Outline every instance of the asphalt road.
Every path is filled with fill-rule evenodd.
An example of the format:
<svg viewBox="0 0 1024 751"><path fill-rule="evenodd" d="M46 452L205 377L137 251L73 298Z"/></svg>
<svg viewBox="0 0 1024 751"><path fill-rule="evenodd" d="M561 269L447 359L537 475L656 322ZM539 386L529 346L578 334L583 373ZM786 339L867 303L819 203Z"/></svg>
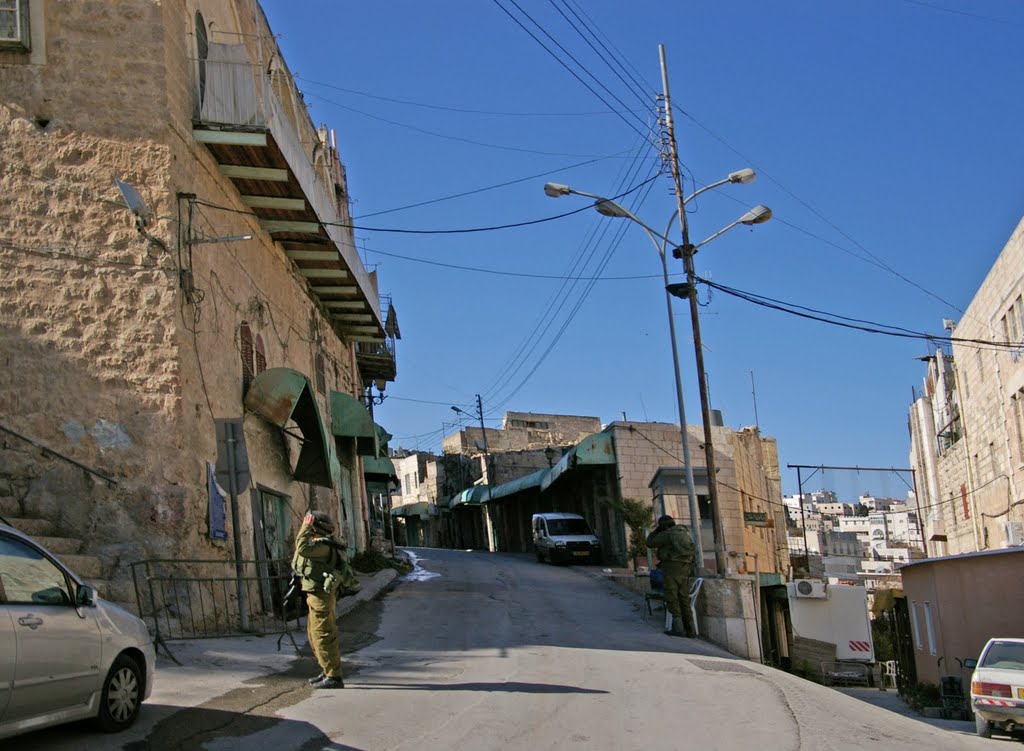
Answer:
<svg viewBox="0 0 1024 751"><path fill-rule="evenodd" d="M0 742L4 750L123 749L127 751L219 751L231 749L405 751L512 749L744 749L995 749L995 743L933 727L770 668L735 659L707 642L665 636L656 619L644 618L634 598L580 569L542 565L527 557L462 551L414 550L426 575L400 583L380 601L363 606L343 619L346 690L313 692L302 680L316 671L311 658L265 654L250 659L260 664L235 675L229 663L243 659L247 652L224 651L225 673L210 667L193 670L190 686L156 693L136 728L120 736L98 736L77 725Z"/></svg>

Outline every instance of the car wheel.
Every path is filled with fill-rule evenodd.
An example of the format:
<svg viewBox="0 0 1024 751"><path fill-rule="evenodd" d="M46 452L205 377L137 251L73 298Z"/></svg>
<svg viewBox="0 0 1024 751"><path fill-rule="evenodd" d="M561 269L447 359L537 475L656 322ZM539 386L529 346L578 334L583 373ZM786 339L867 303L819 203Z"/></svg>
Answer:
<svg viewBox="0 0 1024 751"><path fill-rule="evenodd" d="M104 732L116 732L131 726L138 717L143 693L143 684L142 671L135 659L122 654L115 659L104 681L101 694L99 712L96 719L98 725Z"/></svg>
<svg viewBox="0 0 1024 751"><path fill-rule="evenodd" d="M984 718L979 714L975 714L976 731L977 735L983 738L991 738L992 732L992 723Z"/></svg>

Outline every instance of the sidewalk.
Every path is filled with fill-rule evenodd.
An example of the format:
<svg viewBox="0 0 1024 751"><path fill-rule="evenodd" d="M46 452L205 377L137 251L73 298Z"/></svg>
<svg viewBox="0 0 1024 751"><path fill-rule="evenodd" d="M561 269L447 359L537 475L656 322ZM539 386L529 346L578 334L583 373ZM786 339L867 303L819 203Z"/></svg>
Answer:
<svg viewBox="0 0 1024 751"><path fill-rule="evenodd" d="M912 709L900 696L894 688L883 691L876 688L832 687L837 691L853 697L870 704L935 727L957 733L975 736L975 725L973 721L950 720L924 717Z"/></svg>
<svg viewBox="0 0 1024 751"><path fill-rule="evenodd" d="M194 707L223 694L248 680L287 670L299 657L288 635L268 635L173 641L167 643L168 649L181 664L176 664L162 650L158 650L153 693L150 702L185 707ZM337 615L342 617L360 605L377 597L398 575L395 570L388 568L370 575L358 575L362 586L357 594L342 598L337 604ZM292 637L301 649L306 643L305 629L293 626Z"/></svg>

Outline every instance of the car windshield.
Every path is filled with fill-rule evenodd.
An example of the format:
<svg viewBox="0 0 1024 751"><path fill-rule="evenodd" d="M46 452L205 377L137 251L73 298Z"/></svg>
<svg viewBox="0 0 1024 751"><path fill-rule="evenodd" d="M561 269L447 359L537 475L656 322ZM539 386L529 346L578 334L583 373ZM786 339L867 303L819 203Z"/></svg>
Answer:
<svg viewBox="0 0 1024 751"><path fill-rule="evenodd" d="M553 536L566 535L590 535L591 531L586 521L582 519L576 519L568 518L566 519L548 519L548 526L549 534Z"/></svg>
<svg viewBox="0 0 1024 751"><path fill-rule="evenodd" d="M1024 670L1024 642L997 641L992 643L986 652L981 664L982 667L1002 669Z"/></svg>

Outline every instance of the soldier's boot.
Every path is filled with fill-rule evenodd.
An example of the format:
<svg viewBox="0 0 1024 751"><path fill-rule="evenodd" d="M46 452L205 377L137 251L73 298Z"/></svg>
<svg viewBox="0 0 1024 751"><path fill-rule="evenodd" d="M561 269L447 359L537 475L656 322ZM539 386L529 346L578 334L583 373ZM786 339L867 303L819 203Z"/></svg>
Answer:
<svg viewBox="0 0 1024 751"><path fill-rule="evenodd" d="M326 677L326 673L322 670L319 674L314 677L308 679L307 682L311 685L315 684L321 681Z"/></svg>
<svg viewBox="0 0 1024 751"><path fill-rule="evenodd" d="M326 676L321 680L312 684L312 688L317 689L341 689L345 687L341 676Z"/></svg>
<svg viewBox="0 0 1024 751"><path fill-rule="evenodd" d="M683 621L683 618L674 619L670 633L672 636L685 637L689 636L682 621Z"/></svg>

